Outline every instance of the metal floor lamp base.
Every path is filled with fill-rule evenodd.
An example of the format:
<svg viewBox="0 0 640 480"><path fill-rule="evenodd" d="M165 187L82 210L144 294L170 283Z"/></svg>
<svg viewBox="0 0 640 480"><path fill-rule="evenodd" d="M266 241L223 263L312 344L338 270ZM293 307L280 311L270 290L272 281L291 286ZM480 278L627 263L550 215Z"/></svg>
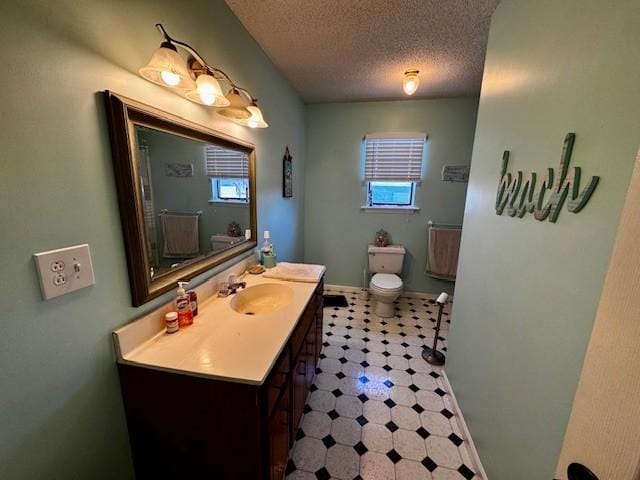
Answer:
<svg viewBox="0 0 640 480"><path fill-rule="evenodd" d="M423 348L422 355L423 359L429 363L436 366L441 366L445 364L445 355L441 352L437 350L432 349L431 347L426 346Z"/></svg>

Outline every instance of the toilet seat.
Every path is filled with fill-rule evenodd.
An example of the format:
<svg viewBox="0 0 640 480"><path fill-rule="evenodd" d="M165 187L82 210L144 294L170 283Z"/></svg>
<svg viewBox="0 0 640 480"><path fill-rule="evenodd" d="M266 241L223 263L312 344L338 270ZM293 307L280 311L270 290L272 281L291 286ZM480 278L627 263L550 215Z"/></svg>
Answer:
<svg viewBox="0 0 640 480"><path fill-rule="evenodd" d="M386 293L398 292L402 290L403 284L401 278L394 274L377 273L373 276L371 280L370 287L381 292Z"/></svg>

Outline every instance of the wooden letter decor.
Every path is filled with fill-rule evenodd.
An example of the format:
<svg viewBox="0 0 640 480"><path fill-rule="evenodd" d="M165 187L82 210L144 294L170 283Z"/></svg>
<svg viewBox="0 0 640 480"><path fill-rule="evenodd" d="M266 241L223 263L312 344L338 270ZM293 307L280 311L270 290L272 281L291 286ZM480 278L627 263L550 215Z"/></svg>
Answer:
<svg viewBox="0 0 640 480"><path fill-rule="evenodd" d="M540 221L548 220L555 223L565 201L568 196L567 210L576 213L584 208L594 191L599 181L600 176L593 176L588 184L580 192L581 167L569 167L575 137L575 133L568 133L565 138L557 175L552 168L548 168L538 190L536 191L537 174L532 172L524 179L523 172L519 171L514 175L507 171L510 152L504 150L495 206L497 216L501 215L505 209L509 216L522 218L526 213L533 213L535 218ZM550 195L548 200L545 204L545 196L549 190Z"/></svg>

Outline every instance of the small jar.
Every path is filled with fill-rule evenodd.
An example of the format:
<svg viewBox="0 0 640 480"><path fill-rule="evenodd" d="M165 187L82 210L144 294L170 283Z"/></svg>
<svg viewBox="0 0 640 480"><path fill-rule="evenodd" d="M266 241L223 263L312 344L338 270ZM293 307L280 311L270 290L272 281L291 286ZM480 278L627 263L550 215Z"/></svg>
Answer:
<svg viewBox="0 0 640 480"><path fill-rule="evenodd" d="M170 334L179 331L178 316L177 312L170 312L165 314L165 318L166 332Z"/></svg>

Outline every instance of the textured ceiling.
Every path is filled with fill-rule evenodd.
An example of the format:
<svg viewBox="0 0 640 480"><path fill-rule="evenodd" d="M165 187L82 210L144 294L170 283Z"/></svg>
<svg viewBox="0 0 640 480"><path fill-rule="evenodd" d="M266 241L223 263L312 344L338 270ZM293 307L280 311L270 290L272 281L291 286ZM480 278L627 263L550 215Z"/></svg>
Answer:
<svg viewBox="0 0 640 480"><path fill-rule="evenodd" d="M420 70L420 86L414 97L429 98L479 94L490 18L500 0L226 0L227 3L277 67L290 81L306 102L319 102L407 98L402 89L402 79L405 69L416 68Z"/></svg>

